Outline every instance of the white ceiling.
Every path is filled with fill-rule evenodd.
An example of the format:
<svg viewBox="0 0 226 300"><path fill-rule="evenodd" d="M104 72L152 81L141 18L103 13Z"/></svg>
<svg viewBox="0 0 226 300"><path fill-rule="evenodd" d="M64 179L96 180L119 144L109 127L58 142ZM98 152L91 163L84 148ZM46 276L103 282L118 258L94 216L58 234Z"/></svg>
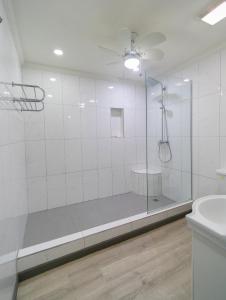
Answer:
<svg viewBox="0 0 226 300"><path fill-rule="evenodd" d="M25 61L52 66L97 73L103 73L115 76L122 76L125 69L121 66L106 66L106 62L114 60L110 57L104 56L96 46L100 44L114 44L116 35L122 28L126 27L141 34L152 32L163 32L168 39L158 47L166 53L163 60L151 64L151 74L156 75L162 73L200 54L209 48L222 43L225 38L226 19L212 27L200 21L198 16L210 4L210 0L84 0L13 0L13 7ZM54 48L61 48L65 53L63 57L55 57L52 52Z"/></svg>

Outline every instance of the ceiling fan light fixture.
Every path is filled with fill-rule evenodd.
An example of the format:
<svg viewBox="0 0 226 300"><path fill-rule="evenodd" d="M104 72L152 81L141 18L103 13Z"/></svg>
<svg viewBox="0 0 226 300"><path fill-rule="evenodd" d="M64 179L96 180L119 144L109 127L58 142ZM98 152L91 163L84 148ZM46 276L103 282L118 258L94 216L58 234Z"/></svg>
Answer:
<svg viewBox="0 0 226 300"><path fill-rule="evenodd" d="M134 54L130 55L132 54L128 55L125 57L124 66L129 69L131 70L135 70L134 71L138 69L140 64L140 59L138 55Z"/></svg>
<svg viewBox="0 0 226 300"><path fill-rule="evenodd" d="M139 72L140 70L139 66L133 69L134 72Z"/></svg>

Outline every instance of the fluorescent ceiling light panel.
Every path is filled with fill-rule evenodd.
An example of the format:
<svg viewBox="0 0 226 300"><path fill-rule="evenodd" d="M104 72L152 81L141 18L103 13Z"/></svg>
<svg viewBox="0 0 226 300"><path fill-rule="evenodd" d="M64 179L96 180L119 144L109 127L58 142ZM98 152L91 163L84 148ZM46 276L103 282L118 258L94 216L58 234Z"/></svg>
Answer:
<svg viewBox="0 0 226 300"><path fill-rule="evenodd" d="M203 21L211 25L214 25L226 17L226 1L224 1L216 7L203 17L202 16L202 21Z"/></svg>

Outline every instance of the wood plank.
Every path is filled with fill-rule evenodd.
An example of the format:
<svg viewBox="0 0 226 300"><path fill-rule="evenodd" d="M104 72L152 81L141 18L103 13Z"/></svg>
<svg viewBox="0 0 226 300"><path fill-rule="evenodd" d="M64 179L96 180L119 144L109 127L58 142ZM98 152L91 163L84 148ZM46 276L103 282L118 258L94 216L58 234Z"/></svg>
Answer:
<svg viewBox="0 0 226 300"><path fill-rule="evenodd" d="M18 291L18 300L57 300L59 299L70 300L132 300L130 299L142 300L150 299L155 300L191 300L191 233L187 226L184 218L163 226L141 235L99 251L44 273L20 283Z"/></svg>

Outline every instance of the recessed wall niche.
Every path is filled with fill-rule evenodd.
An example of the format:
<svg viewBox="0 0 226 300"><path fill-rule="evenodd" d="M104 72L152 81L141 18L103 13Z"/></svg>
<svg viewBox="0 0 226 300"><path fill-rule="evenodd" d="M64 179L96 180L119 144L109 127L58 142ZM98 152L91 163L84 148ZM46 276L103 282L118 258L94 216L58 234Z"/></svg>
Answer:
<svg viewBox="0 0 226 300"><path fill-rule="evenodd" d="M116 138L120 138L124 137L124 109L120 108L111 108L111 137Z"/></svg>

